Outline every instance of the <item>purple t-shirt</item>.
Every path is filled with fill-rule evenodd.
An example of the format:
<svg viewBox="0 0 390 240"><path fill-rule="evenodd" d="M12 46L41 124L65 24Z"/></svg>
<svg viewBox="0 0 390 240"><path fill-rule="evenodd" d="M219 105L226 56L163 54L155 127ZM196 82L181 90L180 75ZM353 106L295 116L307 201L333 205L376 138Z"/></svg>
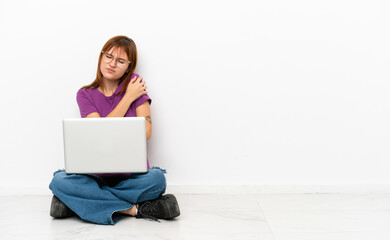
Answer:
<svg viewBox="0 0 390 240"><path fill-rule="evenodd" d="M114 94L108 97L101 92L97 89L89 88L91 89L80 89L77 93L77 102L79 106L80 113L82 118L84 118L91 113L98 112L101 117L105 117L114 110L114 109L122 99L126 91L121 95L120 92L122 89L124 84L123 80L119 85ZM151 104L151 99L146 93L131 103L131 104L128 110L125 115L125 117L136 117L136 108L147 100L149 101L149 104ZM101 177L111 176L120 177L130 176L130 174L94 174ZM147 169L150 169L149 161L147 159ZM131 79L135 76L140 76L137 74L132 74Z"/></svg>

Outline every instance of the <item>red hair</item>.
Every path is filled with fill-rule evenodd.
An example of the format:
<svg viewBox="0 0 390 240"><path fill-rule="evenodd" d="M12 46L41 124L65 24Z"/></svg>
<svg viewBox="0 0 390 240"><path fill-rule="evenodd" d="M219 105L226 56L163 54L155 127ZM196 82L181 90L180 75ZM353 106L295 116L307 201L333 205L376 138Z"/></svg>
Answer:
<svg viewBox="0 0 390 240"><path fill-rule="evenodd" d="M127 88L131 77L134 73L137 63L137 51L135 42L131 39L126 36L119 35L112 38L107 41L103 47L101 51L99 56L97 72L96 79L89 85L83 86L82 89L89 88L93 88L95 89L103 85L103 77L100 68L101 63L102 59L102 51L108 51L114 47L124 50L127 55L130 62L129 66L124 74L120 79L118 86L123 81L125 81L122 89L121 90L120 94L123 94Z"/></svg>

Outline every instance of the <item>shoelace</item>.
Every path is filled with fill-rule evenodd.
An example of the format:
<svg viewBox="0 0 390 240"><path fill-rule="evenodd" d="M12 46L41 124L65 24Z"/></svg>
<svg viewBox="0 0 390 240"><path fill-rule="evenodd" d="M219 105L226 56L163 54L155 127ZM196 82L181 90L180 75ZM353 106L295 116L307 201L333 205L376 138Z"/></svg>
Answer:
<svg viewBox="0 0 390 240"><path fill-rule="evenodd" d="M148 218L158 222L161 222L153 215L155 215L157 210L156 209L151 202L148 201L142 204L143 205L138 205L137 208L138 211L137 214L138 215L143 218Z"/></svg>

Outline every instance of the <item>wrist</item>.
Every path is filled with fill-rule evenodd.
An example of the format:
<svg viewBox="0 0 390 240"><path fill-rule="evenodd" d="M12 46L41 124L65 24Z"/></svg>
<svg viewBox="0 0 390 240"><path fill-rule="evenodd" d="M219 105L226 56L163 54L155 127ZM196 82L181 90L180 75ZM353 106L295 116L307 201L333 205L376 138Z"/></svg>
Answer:
<svg viewBox="0 0 390 240"><path fill-rule="evenodd" d="M129 101L132 102L135 100L133 96L127 93L125 93L124 98Z"/></svg>

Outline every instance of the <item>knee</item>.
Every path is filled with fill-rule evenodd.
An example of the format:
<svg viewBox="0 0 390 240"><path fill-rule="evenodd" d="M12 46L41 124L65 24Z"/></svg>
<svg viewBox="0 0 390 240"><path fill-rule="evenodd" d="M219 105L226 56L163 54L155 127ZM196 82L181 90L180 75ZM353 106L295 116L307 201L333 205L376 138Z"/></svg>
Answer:
<svg viewBox="0 0 390 240"><path fill-rule="evenodd" d="M66 174L64 170L57 170L53 175L52 181L51 182L49 186L49 187L52 191L54 188L58 188L60 186L64 183L64 179L66 178Z"/></svg>
<svg viewBox="0 0 390 240"><path fill-rule="evenodd" d="M53 177L49 187L52 191L55 190L59 190L63 191L65 190L73 187L72 184L76 179L78 176L75 174L68 174L63 170L57 170L53 175Z"/></svg>
<svg viewBox="0 0 390 240"><path fill-rule="evenodd" d="M166 187L166 179L164 174L165 172L164 170L157 168L151 168L148 173L152 179L155 186L156 187L163 189L167 188Z"/></svg>

